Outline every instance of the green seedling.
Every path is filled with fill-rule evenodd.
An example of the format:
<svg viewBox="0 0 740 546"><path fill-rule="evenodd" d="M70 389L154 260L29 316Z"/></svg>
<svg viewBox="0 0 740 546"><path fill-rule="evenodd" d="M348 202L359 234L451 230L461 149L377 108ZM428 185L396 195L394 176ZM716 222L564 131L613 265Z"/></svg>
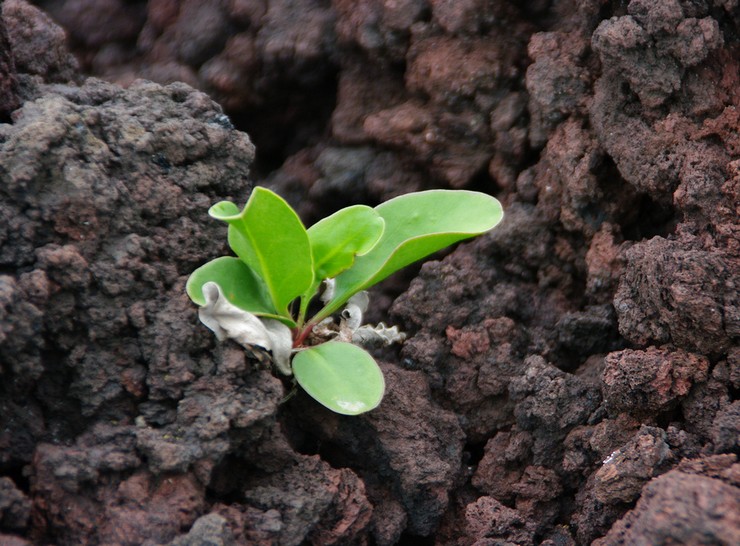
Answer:
<svg viewBox="0 0 740 546"><path fill-rule="evenodd" d="M378 406L385 391L384 376L372 356L358 345L389 344L406 337L394 327L362 325L362 316L368 305L367 289L396 271L458 241L477 236L495 227L503 219L502 205L493 197L473 191L433 190L399 196L373 208L362 205L349 206L306 229L295 211L280 197L266 188L256 187L243 210L225 200L210 208L209 215L228 224L228 242L237 257L220 257L194 270L187 283L187 294L200 307L200 320L222 340L231 338L248 348L259 347L270 352L276 368L285 375L291 375L310 396L337 413L357 416ZM319 311L308 317L310 303L320 295Z"/></svg>

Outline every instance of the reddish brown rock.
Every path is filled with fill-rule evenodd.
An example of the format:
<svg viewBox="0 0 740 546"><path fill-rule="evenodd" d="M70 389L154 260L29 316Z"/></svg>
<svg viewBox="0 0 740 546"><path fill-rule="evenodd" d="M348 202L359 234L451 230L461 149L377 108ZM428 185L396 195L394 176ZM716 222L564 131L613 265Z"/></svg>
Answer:
<svg viewBox="0 0 740 546"><path fill-rule="evenodd" d="M374 113L365 118L363 129L368 136L380 143L413 152L415 156L428 160L434 172L451 186L457 188L467 185L473 177L486 166L490 158L490 151L481 144L488 139L485 119L481 114L474 112L455 114L428 108L414 102L407 102L397 107Z"/></svg>
<svg viewBox="0 0 740 546"><path fill-rule="evenodd" d="M533 531L530 524L523 515L514 510L503 505L491 497L484 496L466 507L465 514L466 534L476 544L486 544L495 543L492 539L505 539L522 545L533 544Z"/></svg>
<svg viewBox="0 0 740 546"><path fill-rule="evenodd" d="M583 129L576 120L563 122L553 131L544 151L544 156L535 169L535 183L539 190L538 206L553 220L558 221L568 230L581 233L589 237L594 235L597 230L608 224L620 225L632 221L634 217L625 216L625 212L631 208L627 205L635 200L635 193L616 181L610 184L604 181L604 175L608 168L604 163L606 158L592 133Z"/></svg>
<svg viewBox="0 0 740 546"><path fill-rule="evenodd" d="M37 8L22 0L5 0L2 4L2 15L7 31L9 45L12 50L16 70L20 73L36 75L49 82L66 82L77 78L78 63L69 53L66 46L66 36L64 31L53 23L52 19Z"/></svg>
<svg viewBox="0 0 740 546"><path fill-rule="evenodd" d="M339 0L333 3L337 15L336 32L341 45L355 45L368 54L373 61L383 65L389 61L396 62L403 60L408 49L410 28L413 24L423 19L427 8L425 2L418 0L404 0L397 2L376 2L372 0Z"/></svg>
<svg viewBox="0 0 740 546"><path fill-rule="evenodd" d="M485 493L502 502L509 502L514 498L516 485L524 473L524 465L529 458L532 445L532 435L526 432L516 431L514 432L500 432L486 443L484 454L472 479L472 484Z"/></svg>
<svg viewBox="0 0 740 546"><path fill-rule="evenodd" d="M32 543L20 537L7 534L3 533L0 533L0 540L4 545L11 546L31 546Z"/></svg>
<svg viewBox="0 0 740 546"><path fill-rule="evenodd" d="M332 113L332 135L342 142L352 144L361 143L367 139L368 135L364 127L365 118L371 114L388 108L402 102L404 91L403 80L381 67L373 66L367 67L354 63L352 57L347 63L346 68L340 72L337 95L337 104Z"/></svg>
<svg viewBox="0 0 740 546"><path fill-rule="evenodd" d="M586 62L587 43L580 32L565 33L559 32L541 32L533 35L528 45L528 53L532 61L526 72L526 83L529 94L529 111L532 118L530 133L530 139L536 148L544 145L549 135L556 125L568 117L584 110L587 102L587 91L592 77L584 66Z"/></svg>
<svg viewBox="0 0 740 546"><path fill-rule="evenodd" d="M299 544L307 540L313 543L330 545L352 543L360 536L366 536L373 512L372 506L366 498L364 484L352 471L345 469L333 469L326 463L315 457L299 457L295 462L276 472L264 477L252 476L247 479L248 486L244 492L246 504L262 511L273 511L279 514L281 525L272 529L270 539L278 543ZM243 523L248 527L255 524L254 519L250 518ZM245 536L250 532L244 529Z"/></svg>
<svg viewBox="0 0 740 546"><path fill-rule="evenodd" d="M614 292L620 278L624 271L625 261L624 257L625 245L620 245L620 234L618 228L612 224L606 222L601 225L599 231L595 233L585 258L588 270L587 290L592 294L600 299L607 295L611 296Z"/></svg>
<svg viewBox="0 0 740 546"><path fill-rule="evenodd" d="M427 535L434 531L449 503L448 490L459 475L463 433L454 414L441 408L431 401L429 387L422 373L403 370L391 365L383 365L387 388L386 396L378 409L360 418L349 418L332 414L315 403L298 400L300 411L295 415L317 429L322 442L332 446L331 456L337 463L346 464L351 461L361 469L360 474L367 482L370 501L381 506L379 514L388 513L391 504L399 503L406 517L402 519L394 517L388 522L374 518L373 525L378 529L385 529L375 536L393 537L389 545L397 540L404 528L387 528L391 521L416 534ZM383 465L383 470L375 469L368 473L368 461L373 461L372 466Z"/></svg>
<svg viewBox="0 0 740 546"><path fill-rule="evenodd" d="M424 38L414 41L407 57L408 67L406 78L407 88L412 92L423 92L437 103L454 103L463 98L472 99L477 93L486 94L493 93L500 84L500 79L508 79L516 76L514 58L516 49L505 44L484 40L462 40L458 38L443 36Z"/></svg>
<svg viewBox="0 0 740 546"><path fill-rule="evenodd" d="M515 507L524 514L533 522L538 533L550 528L557 518L561 507L560 499L563 493L563 488L561 480L557 473L552 469L544 466L528 466L515 486L516 500Z"/></svg>
<svg viewBox="0 0 740 546"><path fill-rule="evenodd" d="M684 459L677 465L676 470L688 474L695 474L718 479L730 485L740 485L740 465L738 465L738 457L734 454L727 454L706 456L698 458Z"/></svg>
<svg viewBox="0 0 740 546"><path fill-rule="evenodd" d="M566 449L563 458L563 469L570 473L577 471L587 473L594 465L598 467L613 453L620 447L627 443L635 434L640 425L638 420L622 412L614 419L605 419L594 425L576 427L568 435L565 440Z"/></svg>
<svg viewBox="0 0 740 546"><path fill-rule="evenodd" d="M222 516L218 514L212 513L200 517L195 522L188 533L177 538L170 542L167 546L188 546L196 544L216 544L220 546L231 546L235 544L233 534L229 526L229 522Z"/></svg>
<svg viewBox="0 0 740 546"><path fill-rule="evenodd" d="M505 8L479 0L463 0L459 1L443 0L431 0L430 4L434 20L449 34L476 34L494 23L497 16L501 16Z"/></svg>
<svg viewBox="0 0 740 546"><path fill-rule="evenodd" d="M0 12L0 118L7 119L12 111L19 107L21 103L19 96L18 82L17 78L15 61L10 41L8 37L4 15ZM3 9L3 3L0 3L0 9Z"/></svg>
<svg viewBox="0 0 740 546"><path fill-rule="evenodd" d="M638 345L673 343L686 350L715 355L726 352L740 329L738 291L735 286L736 272L740 271L738 259L719 250L706 250L659 238L633 246L626 253L627 267L615 297L615 308L619 317L620 333Z"/></svg>
<svg viewBox="0 0 740 546"><path fill-rule="evenodd" d="M711 429L712 439L714 446L714 450L719 453L736 451L740 443L740 401L735 401L719 411L718 411L712 423Z"/></svg>
<svg viewBox="0 0 740 546"><path fill-rule="evenodd" d="M635 508L603 538L593 543L600 546L642 543L658 543L671 542L687 544L698 543L735 544L740 538L740 489L723 483L718 480L702 476L685 474L676 470L659 477L647 485Z"/></svg>
<svg viewBox="0 0 740 546"><path fill-rule="evenodd" d="M644 483L664 469L672 460L672 454L665 440L665 433L660 429L652 427L642 427L629 442L611 454L602 462L602 466L594 475L594 494L596 499L604 504L629 503L638 497Z"/></svg>
<svg viewBox="0 0 740 546"><path fill-rule="evenodd" d="M572 428L585 423L601 402L601 398L595 385L578 376L566 373L547 363L541 357L533 356L527 358L524 363L526 367L521 377L513 380L509 387L510 396L516 404L514 412L519 428L534 432L533 457L536 464L555 465L553 459L562 453L562 441Z"/></svg>
<svg viewBox="0 0 740 546"><path fill-rule="evenodd" d="M74 40L93 48L99 47L108 42L134 42L144 22L144 11L143 6L124 2L120 0L68 0L60 4L52 4L49 11L60 25L71 30L71 34Z"/></svg>
<svg viewBox="0 0 740 546"><path fill-rule="evenodd" d="M639 497L644 485L652 478L661 474L675 464L675 457L666 441L668 436L663 430L653 427L642 426L628 441L603 459L598 459L593 462L595 472L591 473L579 489L575 497L576 508L572 520L577 530L576 538L579 544L590 544L594 539L607 533L614 523L622 517L635 499ZM628 431L623 428L620 432L625 435Z"/></svg>
<svg viewBox="0 0 740 546"><path fill-rule="evenodd" d="M60 28L23 2L5 0L14 7L20 108L0 126L0 470L10 508L0 508L0 542L138 543L349 544L416 542L462 546L504 543L589 544L601 537L628 543L692 540L660 513L666 505L717 541L734 540L736 523L705 508L737 487L738 304L740 169L737 136L740 76L734 0L648 2L531 1L517 4L470 0L334 1L192 1L46 0L38 3L65 22L83 71L130 85L128 92L96 80L82 87L43 84L76 79ZM234 127L248 131L260 155L253 179L286 197L308 225L339 207L360 202L374 204L408 191L451 186L494 193L505 204L506 218L495 231L374 288L372 320L398 323L409 336L403 348L382 350L389 394L377 411L358 419L334 416L302 395L280 405L288 387L232 344L216 345L182 290L192 268L224 252L223 226L207 220L206 208L218 199L247 200L253 149ZM650 488L665 478L684 498L650 509ZM180 80L211 94L230 117L204 95L184 87L134 83L141 77L162 82ZM673 481L676 463L682 476L703 480L700 488ZM649 508L619 521L641 495Z"/></svg>
<svg viewBox="0 0 740 546"><path fill-rule="evenodd" d="M99 540L111 543L120 543L124 541L143 542L148 539L167 541L178 535L181 528L189 526L204 507L204 490L191 475L172 475L164 480L156 480L147 472L138 472L123 480L99 487L102 502L97 502L84 494L84 488L96 482L99 475L116 470L129 469L137 464L135 457L122 465L110 466L111 458L99 460L87 451L42 446L37 453L35 462L36 474L33 481L34 503L45 519L45 531L71 542L90 544Z"/></svg>
<svg viewBox="0 0 740 546"><path fill-rule="evenodd" d="M611 410L617 412L623 411L636 415L646 415L664 411L675 406L678 401L688 395L693 384L706 381L709 364L706 358L681 351L651 348L645 351L626 350L608 354L603 375L603 390L605 401Z"/></svg>
<svg viewBox="0 0 740 546"><path fill-rule="evenodd" d="M628 9L630 15L616 17L602 23L596 30L592 39L593 47L600 55L604 63L621 71L621 76L626 79L646 106L655 107L664 103L681 86L682 66L693 66L704 60L709 52L721 46L722 38L715 20L708 17L703 19L685 18L678 0L660 5L640 0L632 0Z"/></svg>
<svg viewBox="0 0 740 546"><path fill-rule="evenodd" d="M707 382L696 386L685 400L681 401L681 408L685 421L684 429L688 432L697 435L705 442L711 438L716 440L714 452L731 451L735 440L731 440L733 426L724 418L719 415L732 416L731 402L732 398L729 388L727 368L720 363L712 369L711 376ZM718 418L717 429L714 424ZM729 429L725 428L729 425Z"/></svg>

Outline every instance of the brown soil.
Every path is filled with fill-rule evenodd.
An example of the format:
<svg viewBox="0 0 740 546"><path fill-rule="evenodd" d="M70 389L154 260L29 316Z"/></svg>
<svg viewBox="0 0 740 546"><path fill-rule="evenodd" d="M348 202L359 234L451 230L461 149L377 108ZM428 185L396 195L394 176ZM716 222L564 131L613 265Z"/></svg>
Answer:
<svg viewBox="0 0 740 546"><path fill-rule="evenodd" d="M23 0L4 0L0 34L0 543L80 545L495 545L740 544L740 186L740 7L737 0L591 1L381 0L48 0L37 2L54 20ZM389 390L380 408L360 417L336 416L301 393L284 403L290 385L231 343L217 344L183 291L193 268L224 252L224 230L204 212L220 198L245 202L254 180L269 185L290 200L308 223L348 203L377 203L404 192L440 187L477 189L498 196L507 216L495 231L389 281L375 291L372 319L399 324L410 336L401 349L379 354Z"/></svg>

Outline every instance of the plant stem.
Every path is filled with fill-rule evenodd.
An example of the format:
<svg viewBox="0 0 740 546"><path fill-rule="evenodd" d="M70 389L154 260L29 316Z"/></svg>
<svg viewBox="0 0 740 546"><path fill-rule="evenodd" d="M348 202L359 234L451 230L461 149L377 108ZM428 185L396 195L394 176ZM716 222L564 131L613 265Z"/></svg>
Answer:
<svg viewBox="0 0 740 546"><path fill-rule="evenodd" d="M296 320L296 324L298 328L302 328L304 324L307 310L309 302L309 298L304 295L300 297L299 313Z"/></svg>
<svg viewBox="0 0 740 546"><path fill-rule="evenodd" d="M314 326L310 321L306 326L306 327L301 330L296 338L293 343L293 347L296 348L301 346L305 340L310 334Z"/></svg>

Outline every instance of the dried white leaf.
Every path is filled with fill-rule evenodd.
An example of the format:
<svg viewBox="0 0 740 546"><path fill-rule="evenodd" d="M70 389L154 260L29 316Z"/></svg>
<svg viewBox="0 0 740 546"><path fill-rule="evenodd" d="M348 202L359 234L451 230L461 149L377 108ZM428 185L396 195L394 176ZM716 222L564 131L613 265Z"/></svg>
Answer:
<svg viewBox="0 0 740 546"><path fill-rule="evenodd" d="M317 324L313 327L312 332L315 336L321 339L329 340L335 338L338 334L336 327L334 325L334 320L332 317L328 317Z"/></svg>
<svg viewBox="0 0 740 546"><path fill-rule="evenodd" d="M206 304L199 309L199 317L202 323L212 330L220 341L230 338L241 344L257 345L271 351L271 341L266 329L261 321L254 315L238 308L229 302L225 297L219 285L213 282L209 282L204 284L202 289Z"/></svg>
<svg viewBox="0 0 740 546"><path fill-rule="evenodd" d="M266 318L261 319L271 337L272 345L271 349L273 362L277 368L283 375L292 376L292 369L290 361L293 346L293 342L291 330L284 324L278 320Z"/></svg>
<svg viewBox="0 0 740 546"><path fill-rule="evenodd" d="M321 295L320 299L324 304L328 304L334 296L335 292L335 279L331 278L328 278L323 281L324 283L324 290Z"/></svg>
<svg viewBox="0 0 740 546"><path fill-rule="evenodd" d="M344 342L348 343L352 343L353 341L354 330L350 329L343 320L340 321L339 330L336 336L335 340Z"/></svg>
<svg viewBox="0 0 740 546"><path fill-rule="evenodd" d="M376 326L362 325L363 316L369 305L369 295L367 291L361 291L350 298L340 315L339 332L336 339L340 341L344 341L367 347L387 346L395 342L403 342L407 336L400 332L396 326L388 328L382 321Z"/></svg>
<svg viewBox="0 0 740 546"><path fill-rule="evenodd" d="M369 295L368 291L360 291L349 298L348 303L357 306L363 313L368 310L369 302Z"/></svg>
<svg viewBox="0 0 740 546"><path fill-rule="evenodd" d="M341 313L342 323L354 332L356 330L361 326L364 312L367 310L369 303L369 294L365 291L361 291L350 298Z"/></svg>
<svg viewBox="0 0 740 546"><path fill-rule="evenodd" d="M370 347L371 346L388 346L395 342L401 343L406 339L406 334L399 331L398 326L388 327L382 322L376 326L364 325L354 331L352 337L352 342L358 345Z"/></svg>
<svg viewBox="0 0 740 546"><path fill-rule="evenodd" d="M244 347L250 349L254 346L260 347L272 353L273 362L280 372L286 375L292 375L290 363L290 357L292 346L292 338L290 329L279 321L272 319L262 319L231 304L225 297L219 285L213 282L209 282L204 284L202 289L206 304L199 309L199 317L202 323L214 332L218 340L232 339Z"/></svg>

